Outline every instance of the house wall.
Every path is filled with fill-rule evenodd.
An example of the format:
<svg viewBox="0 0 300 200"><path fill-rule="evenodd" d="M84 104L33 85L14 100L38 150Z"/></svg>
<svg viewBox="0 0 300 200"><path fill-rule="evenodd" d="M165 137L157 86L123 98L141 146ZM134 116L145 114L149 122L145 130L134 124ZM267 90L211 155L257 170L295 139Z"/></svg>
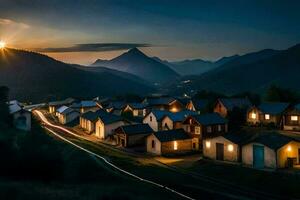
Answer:
<svg viewBox="0 0 300 200"><path fill-rule="evenodd" d="M259 114L260 114L257 108L254 108L250 109L247 113L247 122L253 124L255 124L260 123ZM252 117L253 112L255 115L256 113L256 117L254 120Z"/></svg>
<svg viewBox="0 0 300 200"><path fill-rule="evenodd" d="M219 143L224 144L224 161L237 162L239 162L240 152L239 145L233 143L225 138L221 136L213 138L203 140L203 155L208 158L216 160L216 143ZM233 151L229 151L228 148L229 145L233 145ZM210 143L210 147L209 148L206 144L206 142L208 142Z"/></svg>
<svg viewBox="0 0 300 200"><path fill-rule="evenodd" d="M174 112L178 112L182 110L183 108L182 104L176 100L174 101L173 102L169 104L169 111Z"/></svg>
<svg viewBox="0 0 300 200"><path fill-rule="evenodd" d="M290 158L295 158L298 165L299 161L299 154L298 152L300 148L300 142L293 141L285 145L279 149L277 151L277 166L278 168L282 168L287 167L287 159Z"/></svg>
<svg viewBox="0 0 300 200"><path fill-rule="evenodd" d="M20 111L22 112L17 112L13 114L13 123L16 128L20 130L26 131L30 131L31 129L31 113L29 112L23 111L25 112ZM22 118L26 121L23 123L19 123L21 119Z"/></svg>
<svg viewBox="0 0 300 200"><path fill-rule="evenodd" d="M145 146L146 142L146 136L147 138L148 134L136 134L134 135L129 135L127 138L127 139L126 143L128 147L132 146L143 145Z"/></svg>
<svg viewBox="0 0 300 200"><path fill-rule="evenodd" d="M281 115L274 115L267 113L263 113L256 108L253 108L247 112L247 122L253 124L261 123L263 124L267 124L274 123L275 125L279 125L281 121ZM253 114L251 113L255 113L256 115L256 119L252 119L251 115ZM270 115L270 119L265 119L265 115L268 114Z"/></svg>
<svg viewBox="0 0 300 200"><path fill-rule="evenodd" d="M256 143L252 143L242 146L242 163L246 165L253 166L253 145L257 145L264 146L264 164L266 168L276 168L276 154L274 150L262 144Z"/></svg>
<svg viewBox="0 0 300 200"><path fill-rule="evenodd" d="M175 141L165 142L161 143L161 153L164 154L173 154L187 152L194 150L192 148L192 139L187 139L185 140L177 140L177 150L174 149L174 145Z"/></svg>
<svg viewBox="0 0 300 200"><path fill-rule="evenodd" d="M80 118L80 127L84 129L85 129L85 131L89 133L93 133L95 130L95 123L92 122L83 118Z"/></svg>
<svg viewBox="0 0 300 200"><path fill-rule="evenodd" d="M172 130L173 128L173 121L167 116L168 117L164 117L162 121L162 130ZM167 125L168 128L166 128Z"/></svg>
<svg viewBox="0 0 300 200"><path fill-rule="evenodd" d="M283 120L283 129L286 130L300 131L300 115L298 114L286 113L288 114L284 115ZM297 121L293 121L291 120L291 116L298 116L298 120Z"/></svg>
<svg viewBox="0 0 300 200"><path fill-rule="evenodd" d="M123 125L125 125L126 124L122 121L118 121L111 124L105 124L100 120L98 120L95 125L95 132L96 136L102 139L106 139L109 135L112 135L114 130L119 127Z"/></svg>
<svg viewBox="0 0 300 200"><path fill-rule="evenodd" d="M157 155L161 155L161 142L153 135L155 134L153 134L149 135L146 139L146 148L148 153L156 154ZM155 143L155 147L153 149L152 146L152 141L156 142Z"/></svg>
<svg viewBox="0 0 300 200"><path fill-rule="evenodd" d="M49 113L51 113L51 114L56 112L56 107L54 106L49 106Z"/></svg>
<svg viewBox="0 0 300 200"><path fill-rule="evenodd" d="M72 112L66 115L62 114L61 113L58 117L59 121L59 123L64 124L66 124L72 121L81 115L77 112Z"/></svg>
<svg viewBox="0 0 300 200"><path fill-rule="evenodd" d="M87 112L90 111L94 112L100 109L98 106L93 106L95 107L82 107L80 110L80 111L82 114Z"/></svg>
<svg viewBox="0 0 300 200"><path fill-rule="evenodd" d="M214 108L214 112L219 113L222 117L226 117L228 113L228 112L225 106L219 101L218 101L215 106Z"/></svg>
<svg viewBox="0 0 300 200"><path fill-rule="evenodd" d="M152 114L154 113L152 113L148 114L143 120L143 123L146 124L148 124L154 131L158 131L159 127L159 122L158 124L156 117ZM150 121L150 119L152 116L152 121Z"/></svg>
<svg viewBox="0 0 300 200"><path fill-rule="evenodd" d="M192 102L191 101L186 105L186 109L193 111L197 111L196 110Z"/></svg>

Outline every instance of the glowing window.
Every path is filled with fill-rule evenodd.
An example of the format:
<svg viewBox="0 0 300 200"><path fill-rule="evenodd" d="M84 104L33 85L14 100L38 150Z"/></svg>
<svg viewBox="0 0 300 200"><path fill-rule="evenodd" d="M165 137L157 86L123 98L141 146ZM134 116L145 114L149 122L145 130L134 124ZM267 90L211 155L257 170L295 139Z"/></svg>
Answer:
<svg viewBox="0 0 300 200"><path fill-rule="evenodd" d="M195 128L195 134L200 134L200 128L201 127L197 126Z"/></svg>
<svg viewBox="0 0 300 200"><path fill-rule="evenodd" d="M256 113L252 113L251 116L252 119L256 119Z"/></svg>
<svg viewBox="0 0 300 200"><path fill-rule="evenodd" d="M265 114L265 119L268 120L270 119L270 115L269 114Z"/></svg>
<svg viewBox="0 0 300 200"><path fill-rule="evenodd" d="M290 145L287 147L287 151L289 151L289 153L292 149Z"/></svg>
<svg viewBox="0 0 300 200"><path fill-rule="evenodd" d="M177 150L178 148L178 146L177 141L174 141L174 150Z"/></svg>
<svg viewBox="0 0 300 200"><path fill-rule="evenodd" d="M206 148L210 148L211 146L211 142L210 141L206 141Z"/></svg>
<svg viewBox="0 0 300 200"><path fill-rule="evenodd" d="M228 147L228 151L232 152L234 149L233 145L231 144L229 144Z"/></svg>
<svg viewBox="0 0 300 200"><path fill-rule="evenodd" d="M298 116L291 116L291 121L298 121Z"/></svg>

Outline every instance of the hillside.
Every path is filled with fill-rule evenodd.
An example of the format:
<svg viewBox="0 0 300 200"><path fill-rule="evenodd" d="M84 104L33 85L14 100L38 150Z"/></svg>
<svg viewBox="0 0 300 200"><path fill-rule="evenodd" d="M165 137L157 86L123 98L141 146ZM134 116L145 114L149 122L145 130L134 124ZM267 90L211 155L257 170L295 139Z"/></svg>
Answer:
<svg viewBox="0 0 300 200"><path fill-rule="evenodd" d="M279 51L273 50L265 50L244 55L221 66L200 76L186 77L182 80L182 84L177 86L177 92L189 91L193 90L194 91L203 89L216 91L228 94L233 94L246 91L250 91L261 92L271 85L274 84L287 88L293 89L300 92L299 72L300 74L300 46L299 44L286 50ZM184 79L187 81L183 84Z"/></svg>
<svg viewBox="0 0 300 200"><path fill-rule="evenodd" d="M92 97L102 95L104 96L117 95L128 93L135 93L142 94L150 92L153 90L151 87L127 76L128 75L120 75L121 72L118 72L106 70L105 71L96 73L80 69L37 53L12 49L6 49L1 51L0 52L0 85L7 85L11 90L11 98L16 98L20 100L40 101L55 97L59 98L63 98L71 96L76 97Z"/></svg>
<svg viewBox="0 0 300 200"><path fill-rule="evenodd" d="M176 80L180 76L168 66L158 61L147 56L139 50L137 48L133 48L127 52L111 60L102 60L98 59L92 66L100 66L109 68L133 74L153 83L161 83L161 84Z"/></svg>

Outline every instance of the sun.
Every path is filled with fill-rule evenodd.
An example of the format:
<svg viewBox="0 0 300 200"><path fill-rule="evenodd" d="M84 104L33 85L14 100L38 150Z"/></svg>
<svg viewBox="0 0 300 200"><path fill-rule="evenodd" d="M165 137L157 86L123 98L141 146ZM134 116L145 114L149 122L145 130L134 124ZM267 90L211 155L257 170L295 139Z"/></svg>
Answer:
<svg viewBox="0 0 300 200"><path fill-rule="evenodd" d="M6 47L6 43L4 41L0 41L0 49L4 49Z"/></svg>

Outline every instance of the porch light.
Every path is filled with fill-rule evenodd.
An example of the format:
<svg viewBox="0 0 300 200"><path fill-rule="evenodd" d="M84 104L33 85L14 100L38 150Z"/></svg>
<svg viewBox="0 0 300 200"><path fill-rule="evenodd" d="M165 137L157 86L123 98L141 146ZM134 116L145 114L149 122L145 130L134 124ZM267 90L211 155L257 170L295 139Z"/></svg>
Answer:
<svg viewBox="0 0 300 200"><path fill-rule="evenodd" d="M256 113L252 113L251 116L252 119L256 119Z"/></svg>
<svg viewBox="0 0 300 200"><path fill-rule="evenodd" d="M291 152L292 149L290 145L287 147L287 151Z"/></svg>
<svg viewBox="0 0 300 200"><path fill-rule="evenodd" d="M231 152L235 149L234 148L232 144L229 144L228 147L227 147L229 152Z"/></svg>
<svg viewBox="0 0 300 200"><path fill-rule="evenodd" d="M178 148L178 146L177 141L174 141L174 150L177 150Z"/></svg>

